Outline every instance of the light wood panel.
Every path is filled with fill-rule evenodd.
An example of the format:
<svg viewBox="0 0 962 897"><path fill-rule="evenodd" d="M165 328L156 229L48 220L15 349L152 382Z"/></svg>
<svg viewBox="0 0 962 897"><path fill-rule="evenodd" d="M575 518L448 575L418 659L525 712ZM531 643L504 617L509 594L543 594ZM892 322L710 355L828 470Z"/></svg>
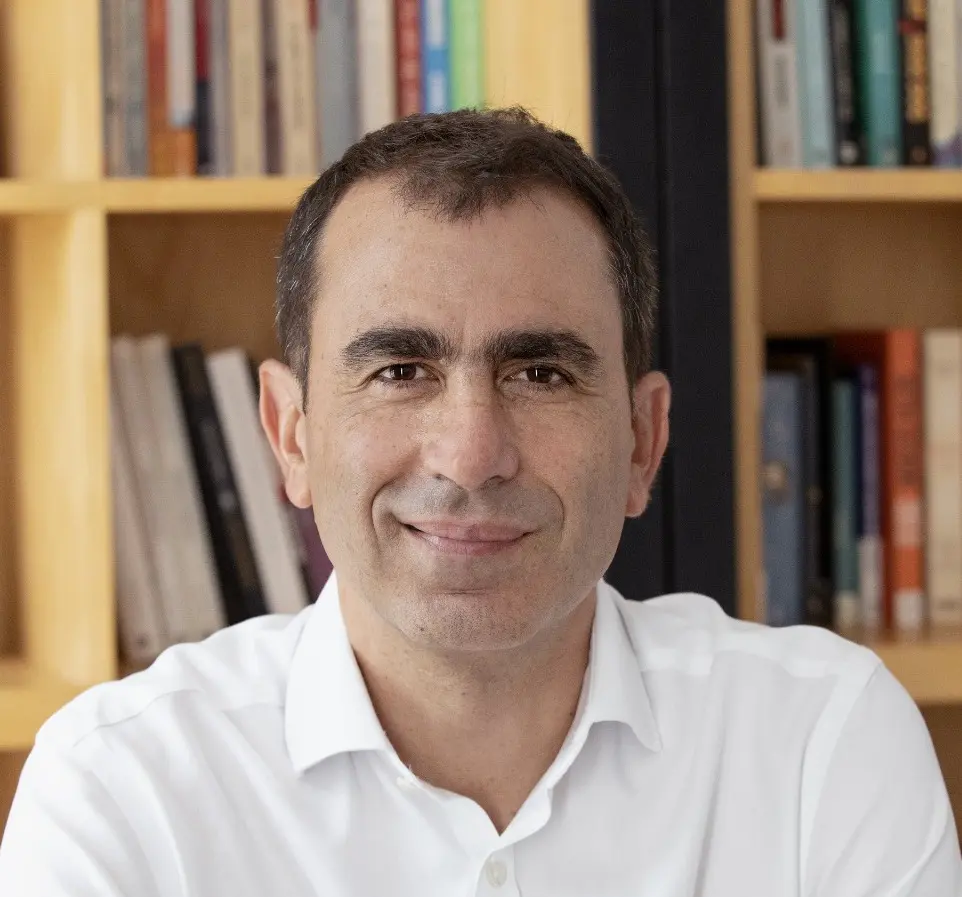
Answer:
<svg viewBox="0 0 962 897"><path fill-rule="evenodd" d="M761 293L762 323L767 332L792 332L898 326L925 327L962 324L962 206L928 205L834 205L826 206L778 205L762 209L759 232L762 257Z"/></svg>
<svg viewBox="0 0 962 897"><path fill-rule="evenodd" d="M26 656L42 675L83 686L113 677L116 667L107 407L107 335L104 215L88 210L65 215L29 216L14 220L11 249L18 463L16 472L21 595L24 620Z"/></svg>
<svg viewBox="0 0 962 897"><path fill-rule="evenodd" d="M9 223L0 218L0 657L16 652L20 646L20 618L17 599L18 583L16 564L17 548L15 486L15 447L13 339L12 320L13 314L9 262Z"/></svg>
<svg viewBox="0 0 962 897"><path fill-rule="evenodd" d="M962 203L962 171L941 169L869 169L865 168L816 171L794 170L760 169L756 172L753 185L755 198L762 203L815 203L838 202L881 203L899 202Z"/></svg>
<svg viewBox="0 0 962 897"><path fill-rule="evenodd" d="M273 310L276 261L287 215L153 215L111 216L109 223L110 316L112 333L128 332L140 336L161 329L175 341L199 339L209 351L236 345L244 347L258 359L277 357L279 350L273 332Z"/></svg>

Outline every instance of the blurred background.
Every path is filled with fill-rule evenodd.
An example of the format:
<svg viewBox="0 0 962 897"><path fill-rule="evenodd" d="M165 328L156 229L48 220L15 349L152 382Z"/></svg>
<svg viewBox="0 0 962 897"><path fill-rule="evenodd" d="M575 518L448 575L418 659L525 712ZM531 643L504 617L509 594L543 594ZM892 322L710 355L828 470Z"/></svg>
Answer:
<svg viewBox="0 0 962 897"><path fill-rule="evenodd" d="M519 104L572 135L619 177L658 248L661 299L656 363L673 382L672 439L651 508L626 528L608 579L634 600L674 591L703 591L734 616L775 625L822 625L873 647L916 699L930 728L958 814L962 809L962 142L962 0L903 5L893 0L730 0L683 9L667 0L0 0L0 823L38 726L84 688L146 666L165 647L264 612L293 612L315 598L331 568L310 519L287 504L257 425L254 364L278 353L272 326L274 266L285 222L303 189L362 134L412 112Z"/></svg>

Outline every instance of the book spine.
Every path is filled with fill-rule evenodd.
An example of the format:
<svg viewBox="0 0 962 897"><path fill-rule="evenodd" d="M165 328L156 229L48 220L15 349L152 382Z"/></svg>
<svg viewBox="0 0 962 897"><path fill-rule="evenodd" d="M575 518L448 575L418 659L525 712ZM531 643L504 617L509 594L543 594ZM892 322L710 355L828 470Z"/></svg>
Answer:
<svg viewBox="0 0 962 897"><path fill-rule="evenodd" d="M924 374L924 415L925 527L926 579L930 621L933 628L962 626L962 329L928 330L923 336Z"/></svg>
<svg viewBox="0 0 962 897"><path fill-rule="evenodd" d="M768 372L764 377L763 422L763 540L766 589L767 623L773 626L797 625L804 621L803 557L804 501L801 483L802 449L802 378L796 374Z"/></svg>
<svg viewBox="0 0 962 897"><path fill-rule="evenodd" d="M853 631L859 626L861 618L858 584L857 515L857 471L856 406L858 398L856 384L851 378L837 378L832 385L833 425L833 541L835 584L834 602L836 627L841 632Z"/></svg>
<svg viewBox="0 0 962 897"><path fill-rule="evenodd" d="M313 48L308 4L308 0L275 0L275 38L278 57L278 96L280 120L280 173L287 175L305 175L315 173L317 169L315 150Z"/></svg>
<svg viewBox="0 0 962 897"><path fill-rule="evenodd" d="M422 0L421 11L421 47L422 53L423 89L422 101L424 110L430 113L440 113L448 111L451 107L449 69L449 32L446 0Z"/></svg>
<svg viewBox="0 0 962 897"><path fill-rule="evenodd" d="M483 13L481 0L449 0L451 106L456 109L467 108L481 108L484 104L484 78Z"/></svg>
<svg viewBox="0 0 962 897"><path fill-rule="evenodd" d="M229 0L228 15L230 126L233 176L255 177L266 174L264 126L265 119L262 26L259 0Z"/></svg>
<svg viewBox="0 0 962 897"><path fill-rule="evenodd" d="M420 112L422 108L422 81L420 35L420 0L395 0L395 21L397 77L398 115L402 117Z"/></svg>
<svg viewBox="0 0 962 897"><path fill-rule="evenodd" d="M311 94L313 126L312 167L311 171L316 174L320 172L323 155L322 130L322 77L323 67L319 55L321 51L320 16L320 0L307 0L309 21L308 58L308 76L311 82Z"/></svg>
<svg viewBox="0 0 962 897"><path fill-rule="evenodd" d="M898 19L897 0L856 0L857 21L856 26L860 43L860 81L862 92L861 105L864 115L867 163L877 167L891 167L900 165L902 154L902 118L900 104L900 58L897 23Z"/></svg>
<svg viewBox="0 0 962 897"><path fill-rule="evenodd" d="M147 93L149 170L150 176L166 176L173 173L174 167L167 115L167 27L166 0L146 0L146 21Z"/></svg>
<svg viewBox="0 0 962 897"><path fill-rule="evenodd" d="M831 63L829 48L829 25L827 0L796 0L798 45L797 50L798 77L800 90L801 127L803 142L803 165L812 168L831 167L835 161L835 144Z"/></svg>
<svg viewBox="0 0 962 897"><path fill-rule="evenodd" d="M125 152L128 168L127 173L132 176L146 176L149 170L147 104L148 77L146 51L146 11L145 0L124 0L122 7L124 14L124 48L123 52L125 115Z"/></svg>
<svg viewBox="0 0 962 897"><path fill-rule="evenodd" d="M802 162L802 146L793 8L794 0L757 0L757 36L759 63L762 123L762 152L764 165L783 168L798 167Z"/></svg>
<svg viewBox="0 0 962 897"><path fill-rule="evenodd" d="M931 0L929 11L929 43L931 74L931 132L933 163L940 167L959 167L962 163L962 135L960 131L960 100L959 82L961 59L959 55L959 39L960 21L957 16L955 0ZM962 2L957 7L962 12Z"/></svg>
<svg viewBox="0 0 962 897"><path fill-rule="evenodd" d="M855 71L854 0L830 0L829 10L832 57L832 68L834 81L836 153L836 161L843 166L864 165L864 151Z"/></svg>
<svg viewBox="0 0 962 897"><path fill-rule="evenodd" d="M170 138L171 161L173 167L170 173L177 176L194 176L197 170L196 123L196 47L194 33L193 0L166 0L167 24L167 121Z"/></svg>
<svg viewBox="0 0 962 897"><path fill-rule="evenodd" d="M891 624L898 633L917 633L925 623L922 540L923 443L920 337L917 332L905 329L890 331L886 337L886 381L883 387L884 448L883 503L884 537L891 547L887 561L888 601Z"/></svg>
<svg viewBox="0 0 962 897"><path fill-rule="evenodd" d="M194 30L195 42L195 60L196 70L195 93L197 156L197 170L199 174L212 175L213 137L211 121L210 72L210 0L194 0L195 26Z"/></svg>
<svg viewBox="0 0 962 897"><path fill-rule="evenodd" d="M195 343L174 348L174 364L187 423L193 457L197 471L228 623L233 624L248 618L266 613L266 604L237 487L228 456L202 349Z"/></svg>
<svg viewBox="0 0 962 897"><path fill-rule="evenodd" d="M396 95L394 17L393 0L357 0L357 52L359 83L359 106L360 128L363 135L379 129L395 119L397 107Z"/></svg>
<svg viewBox="0 0 962 897"><path fill-rule="evenodd" d="M928 0L902 0L902 14L899 24L902 53L902 72L901 85L903 156L903 163L910 166L927 166L931 164L930 125L931 112L928 31Z"/></svg>
<svg viewBox="0 0 962 897"><path fill-rule="evenodd" d="M322 154L321 165L325 168L341 157L360 135L359 110L359 76L354 49L358 44L356 8L352 0L321 0L319 41L320 45L318 55L321 68L320 101Z"/></svg>
<svg viewBox="0 0 962 897"><path fill-rule="evenodd" d="M209 122L211 130L209 141L211 154L210 173L222 177L230 175L233 170L231 155L231 122L229 50L228 0L209 0L209 83L210 109Z"/></svg>
<svg viewBox="0 0 962 897"><path fill-rule="evenodd" d="M881 430L878 370L872 365L865 364L858 367L859 398L857 435L859 448L858 491L860 498L858 526L859 589L862 627L869 633L880 633L885 621L884 607L885 573L881 521L881 469L880 444Z"/></svg>
<svg viewBox="0 0 962 897"><path fill-rule="evenodd" d="M126 125L126 114L123 77L124 31L124 12L120 0L101 0L102 62L103 95L104 153L105 171L108 176L124 176L129 173L125 139Z"/></svg>
<svg viewBox="0 0 962 897"><path fill-rule="evenodd" d="M261 0L264 79L263 83L265 156L266 174L281 174L281 156L282 132L280 106L280 80L279 76L280 58L278 47L278 8L284 0Z"/></svg>

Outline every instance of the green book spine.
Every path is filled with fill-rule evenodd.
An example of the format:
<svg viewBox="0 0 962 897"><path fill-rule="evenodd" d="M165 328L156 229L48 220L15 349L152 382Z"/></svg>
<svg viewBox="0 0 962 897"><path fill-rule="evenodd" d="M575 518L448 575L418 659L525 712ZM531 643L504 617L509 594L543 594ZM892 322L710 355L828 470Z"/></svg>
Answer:
<svg viewBox="0 0 962 897"><path fill-rule="evenodd" d="M857 491L857 472L858 448L856 440L856 420L858 396L857 384L850 378L838 378L833 383L833 499L833 537L835 584L835 617L837 628L842 632L860 625L860 607L858 573L857 523L858 496Z"/></svg>
<svg viewBox="0 0 962 897"><path fill-rule="evenodd" d="M857 0L857 32L867 157L868 165L880 167L899 166L902 155L901 54L898 28L899 14L898 0Z"/></svg>
<svg viewBox="0 0 962 897"><path fill-rule="evenodd" d="M485 104L483 59L484 55L483 36L483 0L449 0L450 54L451 104L452 109L467 108L479 108Z"/></svg>

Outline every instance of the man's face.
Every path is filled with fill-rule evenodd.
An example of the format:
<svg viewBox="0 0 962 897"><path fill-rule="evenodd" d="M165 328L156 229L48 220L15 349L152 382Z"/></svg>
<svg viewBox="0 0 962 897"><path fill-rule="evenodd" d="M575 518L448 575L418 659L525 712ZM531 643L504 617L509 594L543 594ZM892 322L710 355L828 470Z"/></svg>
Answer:
<svg viewBox="0 0 962 897"><path fill-rule="evenodd" d="M641 512L650 484L638 475L635 426L624 366L621 314L603 237L591 215L573 200L546 189L469 221L452 222L402 205L388 180L355 185L330 216L319 252L320 288L312 329L308 416L298 426L305 478L323 542L336 568L343 601L363 601L413 643L442 650L493 650L523 645L562 622L588 595L613 558L626 512Z"/></svg>

